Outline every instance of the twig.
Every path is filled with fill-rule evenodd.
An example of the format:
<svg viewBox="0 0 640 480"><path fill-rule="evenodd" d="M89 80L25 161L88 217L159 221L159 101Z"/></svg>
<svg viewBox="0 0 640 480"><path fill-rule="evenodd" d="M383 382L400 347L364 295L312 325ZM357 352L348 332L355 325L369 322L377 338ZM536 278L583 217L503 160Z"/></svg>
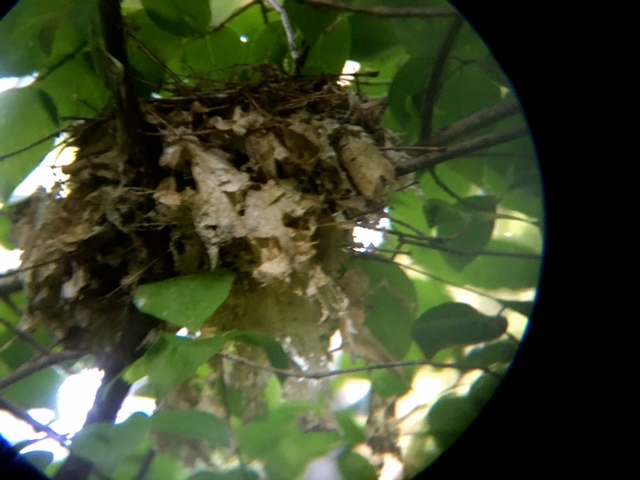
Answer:
<svg viewBox="0 0 640 480"><path fill-rule="evenodd" d="M116 98L118 107L118 143L123 152L129 155L130 163L143 171L152 161L143 131L144 122L135 90L125 42L125 26L120 7L120 0L97 0L101 32L104 43L104 60L106 64L107 80Z"/></svg>
<svg viewBox="0 0 640 480"><path fill-rule="evenodd" d="M200 38L209 35L218 31L225 27L227 24L253 6L262 4L260 0L252 0L252 1L240 7L229 15L229 16L214 27L200 36L194 38Z"/></svg>
<svg viewBox="0 0 640 480"><path fill-rule="evenodd" d="M446 193L454 199L458 201L459 203L464 204L470 206L474 206L461 197L446 185L441 179L435 172L435 169L430 169L429 172L437 186L438 186Z"/></svg>
<svg viewBox="0 0 640 480"><path fill-rule="evenodd" d="M536 254L515 253L486 250L474 251L463 251L447 247L437 243L424 240L414 240L399 232L388 230L387 233L402 236L402 242L408 245L412 245L431 249L459 256L489 256L505 258L512 258L525 260L540 261L542 257Z"/></svg>
<svg viewBox="0 0 640 480"><path fill-rule="evenodd" d="M505 300L503 300L484 291L475 289L467 286L455 283L421 269L414 266L396 262L392 259L366 253L358 253L357 257L364 260L376 261L383 263L390 263L398 266L404 269L409 270L429 278L440 283L459 289L464 290L494 301L504 305Z"/></svg>
<svg viewBox="0 0 640 480"><path fill-rule="evenodd" d="M67 351L51 353L45 356L41 356L23 365L17 369L10 375L1 379L0 380L0 391L3 390L26 377L47 367L71 360L77 360L89 354L91 352L87 350L71 350Z"/></svg>
<svg viewBox="0 0 640 480"><path fill-rule="evenodd" d="M414 158L400 165L395 166L396 175L399 176L426 169L453 159L465 156L500 144L509 142L528 135L528 131L526 127L513 128L502 132L484 135L460 144L449 148L445 153L425 154Z"/></svg>
<svg viewBox="0 0 640 480"><path fill-rule="evenodd" d="M152 463L155 458L156 454L155 450L152 447L147 454L146 454L141 466L136 475L134 480L144 480L149 472Z"/></svg>
<svg viewBox="0 0 640 480"><path fill-rule="evenodd" d="M423 360L382 364L338 370L331 370L324 372L304 372L288 370L262 365L234 355L226 353L219 353L218 355L229 360L257 369L289 377L313 379L320 379L335 376L362 372L386 369L392 369L411 366L418 366L429 365L438 368L444 368L462 370L481 370L488 374L501 378L498 374L483 366L470 366L435 362L427 359Z"/></svg>
<svg viewBox="0 0 640 480"><path fill-rule="evenodd" d="M463 17L456 17L451 24L448 32L439 50L431 69L429 80L423 94L420 112L421 123L418 144L427 144L431 136L433 125L433 115L436 104L442 88L445 69L448 60L460 32L464 24Z"/></svg>
<svg viewBox="0 0 640 480"><path fill-rule="evenodd" d="M287 13L285 9L279 4L277 0L264 0L271 5L274 10L280 15L283 26L287 37L288 43L288 47L295 64L298 65L298 60L301 56L301 52L298 48L295 41L295 36L293 28Z"/></svg>
<svg viewBox="0 0 640 480"><path fill-rule="evenodd" d="M51 438L60 444L63 448L68 448L70 442L66 435L59 434L48 426L41 423L31 417L28 413L4 399L0 398L0 409L6 410L14 416L27 423L36 431L45 433L47 437Z"/></svg>
<svg viewBox="0 0 640 480"><path fill-rule="evenodd" d="M53 65L45 72L37 76L33 83L38 82L43 80L76 56L87 46L88 42L84 40L72 51L63 57Z"/></svg>
<svg viewBox="0 0 640 480"><path fill-rule="evenodd" d="M24 152L29 150L61 134L65 129L56 132L38 140L31 144L14 151L6 154L0 155L0 161L2 161Z"/></svg>
<svg viewBox="0 0 640 480"><path fill-rule="evenodd" d="M369 7L359 6L339 0L304 0L303 3L311 7L326 8L350 12L383 17L400 18L404 17L417 18L449 17L458 15L457 11L447 8L440 8L400 7L395 8L389 7Z"/></svg>
<svg viewBox="0 0 640 480"><path fill-rule="evenodd" d="M433 153L434 152L443 152L447 151L447 148L443 146L412 146L408 147L378 147L378 150L382 150L405 151L416 151Z"/></svg>
<svg viewBox="0 0 640 480"><path fill-rule="evenodd" d="M0 323L6 328L12 332L13 334L32 346L37 350L44 355L50 355L51 351L39 343L30 335L16 327L5 319L0 316Z"/></svg>
<svg viewBox="0 0 640 480"><path fill-rule="evenodd" d="M441 129L432 135L428 143L431 145L445 145L465 135L486 127L518 113L520 111L517 100L508 100L496 104L480 111Z"/></svg>

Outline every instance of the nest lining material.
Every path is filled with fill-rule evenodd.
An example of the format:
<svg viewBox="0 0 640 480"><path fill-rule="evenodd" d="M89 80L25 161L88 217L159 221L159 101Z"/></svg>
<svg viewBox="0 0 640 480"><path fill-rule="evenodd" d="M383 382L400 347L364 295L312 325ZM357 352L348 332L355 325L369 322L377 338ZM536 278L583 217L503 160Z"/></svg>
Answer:
<svg viewBox="0 0 640 480"><path fill-rule="evenodd" d="M108 341L122 328L122 317L113 312L129 304L134 286L222 266L234 270L238 276L230 297L210 322L214 329L260 330L275 336L292 338L302 353L326 352L316 339L309 339L309 327L321 336L317 323L346 307L347 300L335 282L344 247L353 243L351 233L357 219L376 222L389 194L397 187L393 167L403 156L378 147L393 147L393 137L379 124L383 108L379 101L368 100L325 79L295 79L279 76L254 84L227 84L215 90L184 90L167 99L153 99L142 106L150 130L147 137L159 161L140 172L118 145L116 117L114 113L78 125L72 130L73 144L78 147L76 161L62 170L69 175L67 197L61 198L59 190L34 196L29 215L18 225L15 237L24 252L22 259L28 304L26 319L29 324L41 322L62 334L71 324L88 330L91 346Z"/></svg>

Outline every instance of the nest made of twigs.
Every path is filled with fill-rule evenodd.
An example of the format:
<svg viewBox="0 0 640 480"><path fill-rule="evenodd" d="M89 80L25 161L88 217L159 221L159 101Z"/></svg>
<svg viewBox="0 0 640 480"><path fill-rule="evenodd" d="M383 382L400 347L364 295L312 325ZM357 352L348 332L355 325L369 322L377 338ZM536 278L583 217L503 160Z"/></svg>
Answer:
<svg viewBox="0 0 640 480"><path fill-rule="evenodd" d="M63 170L69 177L65 184L33 198L30 214L17 226L15 237L23 251L22 266L27 295L27 323L42 323L63 334L72 325L87 329L92 347L111 340L124 325L115 311L130 303L132 289L141 284L225 266L238 274L229 299L208 324L216 329L250 329L299 339L298 349L321 353L321 345L309 339L308 328L332 316L349 302L335 282L346 247L352 245L352 229L358 221L377 222L390 193L397 187L393 166L402 158L386 148L393 145L393 136L380 125L383 103L365 98L327 78L295 78L276 74L252 83L232 83L176 89L170 97L147 100L142 106L148 142L158 161L140 170L118 142L117 117L113 112L75 126L70 133L77 150L76 160ZM327 334L336 327L327 321Z"/></svg>

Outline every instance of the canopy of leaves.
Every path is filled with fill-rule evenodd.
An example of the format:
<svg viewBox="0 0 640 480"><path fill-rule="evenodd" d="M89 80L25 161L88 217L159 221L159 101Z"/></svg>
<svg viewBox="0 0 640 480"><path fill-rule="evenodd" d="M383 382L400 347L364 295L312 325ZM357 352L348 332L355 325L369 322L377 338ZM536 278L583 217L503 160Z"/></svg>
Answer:
<svg viewBox="0 0 640 480"><path fill-rule="evenodd" d="M305 246L335 242L335 249L315 252L335 282L311 283L306 294L318 299L312 308L295 303L295 280L272 301L237 273L220 267L183 275L181 271L136 285L129 300L138 310L156 318L164 330L143 340L140 355L119 377L129 382L145 380L144 391L163 405L150 416L135 414L120 424L90 423L73 438L69 451L111 478L245 479L250 478L298 478L320 458L332 460L345 478L376 478L387 453L402 459L407 478L416 473L456 440L486 404L515 355L532 307L542 259L544 217L541 182L535 153L513 91L483 42L446 2L378 0L340 1L287 0L283 1L125 0L121 5L129 66L137 96L143 101L179 101L182 91L214 94L226 82L255 82L261 69L336 82L347 60L359 63L358 75L341 78L395 137L394 155L367 142L367 156L352 155L386 185L384 192L366 195L352 172L352 186L369 200L377 194L387 202L356 218L331 217L331 222L347 222L384 237L377 245L342 243L340 238L304 237ZM11 199L11 194L53 148L55 138L91 118L104 118L114 108L113 67L100 23L99 1L62 0L53 8L44 0L23 0L0 23L0 77L33 77L30 85L0 92L0 246L11 248L22 230L12 227L26 217L37 223L40 213ZM68 337L63 341L45 324L29 324L20 318L35 306L19 289L34 269L54 270L57 258L49 258L19 275L0 275L0 400L15 414L35 407L56 410L56 392L65 376L100 359L99 352L74 351ZM307 133L291 121L268 141L316 148ZM247 134L227 118L215 130L237 146ZM79 296L87 281L79 270L55 292ZM242 247L262 257L276 248L257 233ZM29 460L52 476L61 466L44 452L33 452ZM431 397L410 396L428 374L443 387ZM302 228L305 216L286 212L286 233ZM404 419L400 411L401 398L411 398L420 408ZM147 272L130 272L116 289L125 289ZM344 400L355 384L368 386L358 400ZM298 327L290 332L267 328L299 318ZM162 157L182 169L183 153L167 154ZM192 178L172 193L180 194L200 181ZM216 115L215 108L200 105L198 115ZM278 176L288 164L269 159ZM223 189L230 205L235 205L236 190ZM73 222L69 221L68 245L75 244ZM335 349L318 359L318 345ZM159 272L155 259L149 259L148 271ZM234 111L234 121L255 117ZM244 157L259 155L241 144ZM225 176L214 188L237 180ZM407 431L414 434L408 443L399 440ZM309 350L295 350L306 337ZM271 209L287 192L264 206ZM267 153L274 159L280 150L275 146ZM100 213L113 223L112 210ZM228 237L226 245L239 243L236 237ZM210 323L215 314L225 322ZM53 188L63 198L64 188Z"/></svg>

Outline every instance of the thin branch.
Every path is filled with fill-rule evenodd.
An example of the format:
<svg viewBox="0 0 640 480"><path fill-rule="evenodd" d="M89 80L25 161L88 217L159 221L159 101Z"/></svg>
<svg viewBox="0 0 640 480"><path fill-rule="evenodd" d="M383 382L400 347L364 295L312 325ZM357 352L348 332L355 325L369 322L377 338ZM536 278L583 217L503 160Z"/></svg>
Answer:
<svg viewBox="0 0 640 480"><path fill-rule="evenodd" d="M141 466L136 475L134 480L144 480L149 472L152 463L155 458L156 454L155 450L152 447L147 454L146 454Z"/></svg>
<svg viewBox="0 0 640 480"><path fill-rule="evenodd" d="M77 360L89 354L89 350L71 350L69 351L57 352L48 354L48 355L39 357L21 366L8 376L0 379L0 391L1 391L32 374L51 366L56 365L69 360Z"/></svg>
<svg viewBox="0 0 640 480"><path fill-rule="evenodd" d="M455 146L450 147L445 153L425 154L414 158L400 165L397 165L395 170L397 176L401 176L421 170L427 169L450 160L472 154L478 151L486 149L500 144L505 143L524 137L528 135L528 131L526 127L520 127L496 133L489 134L475 138Z"/></svg>
<svg viewBox="0 0 640 480"><path fill-rule="evenodd" d="M252 1L240 7L229 15L229 16L214 27L212 29L195 38L200 38L209 35L218 31L225 27L229 23L234 19L243 13L247 10L256 5L261 5L262 2L259 0L252 0Z"/></svg>
<svg viewBox="0 0 640 480"><path fill-rule="evenodd" d="M455 10L447 8L438 8L402 7L392 8L394 7L367 7L355 5L339 0L304 0L303 3L312 7L333 9L342 11L382 17L399 18L424 18L445 17L458 16L459 14Z"/></svg>
<svg viewBox="0 0 640 480"><path fill-rule="evenodd" d="M431 136L428 143L431 145L446 145L455 140L463 136L503 120L520 112L519 106L517 100L508 100L496 104L480 111L441 129Z"/></svg>
<svg viewBox="0 0 640 480"><path fill-rule="evenodd" d="M6 154L0 155L0 161L2 161L24 152L29 150L45 142L54 138L66 130L64 129L56 132L38 140L31 144L14 151Z"/></svg>
<svg viewBox="0 0 640 480"><path fill-rule="evenodd" d="M419 366L428 365L437 368L450 369L454 369L466 371L475 370L481 370L488 374L501 378L500 376L487 367L481 366L473 366L435 362L427 359L423 360L372 365L370 366L338 370L331 370L323 372L303 372L277 368L256 363L249 360L226 353L219 353L218 355L229 360L260 370L267 371L272 373L289 377L313 379L320 379L334 376L385 369L392 369L411 366Z"/></svg>
<svg viewBox="0 0 640 480"><path fill-rule="evenodd" d="M281 19L286 35L288 43L288 47L295 64L298 65L298 60L301 55L301 51L299 50L295 40L295 36L293 27L286 11L278 2L277 0L264 0L271 5L274 10L280 15Z"/></svg>
<svg viewBox="0 0 640 480"><path fill-rule="evenodd" d="M429 172L435 183L439 187L446 193L451 197L460 203L465 205L472 206L472 204L468 202L456 193L442 181L440 177L435 173L435 169L430 169Z"/></svg>
<svg viewBox="0 0 640 480"><path fill-rule="evenodd" d="M39 422L33 418L26 412L20 408L4 399L0 398L0 409L6 410L14 416L27 423L36 431L45 433L47 437L51 438L60 444L63 448L69 448L69 444L70 442L66 435L62 435L50 428L50 427Z"/></svg>
<svg viewBox="0 0 640 480"><path fill-rule="evenodd" d="M131 164L143 171L146 166L152 163L143 130L144 121L138 100L135 91L125 41L125 26L120 7L120 0L97 0L102 37L104 41L104 59L108 82L117 99L118 109L118 143L125 153L129 154Z"/></svg>
<svg viewBox="0 0 640 480"><path fill-rule="evenodd" d="M63 57L53 65L45 72L37 76L33 83L38 82L43 80L53 73L69 61L76 57L89 43L85 40L84 40L72 51Z"/></svg>
<svg viewBox="0 0 640 480"><path fill-rule="evenodd" d="M435 281L452 287L470 292L477 295L494 301L503 305L508 301L492 295L487 292L453 282L428 272L420 268L410 265L399 263L391 259L368 253L357 253L357 258L365 260L374 261L382 263L388 263L396 265L404 269L411 271L429 278Z"/></svg>
<svg viewBox="0 0 640 480"><path fill-rule="evenodd" d="M476 251L463 251L447 247L433 242L416 240L412 239L401 233L388 230L388 233L402 236L401 240L404 244L417 246L431 249L459 256L489 256L505 258L510 258L535 261L540 261L542 257L536 254L515 253L509 252L503 252L486 250Z"/></svg>
<svg viewBox="0 0 640 480"><path fill-rule="evenodd" d="M451 24L446 36L439 50L431 69L429 80L423 94L420 112L421 123L418 143L424 145L428 143L431 136L433 125L433 113L443 85L443 78L447 62L453 49L464 24L464 19L461 17L456 17Z"/></svg>
<svg viewBox="0 0 640 480"><path fill-rule="evenodd" d="M0 317L0 322L3 326L9 330L17 337L21 339L25 342L32 346L42 354L45 355L49 355L51 354L50 350L45 347L35 340L32 336L21 330L2 317Z"/></svg>

